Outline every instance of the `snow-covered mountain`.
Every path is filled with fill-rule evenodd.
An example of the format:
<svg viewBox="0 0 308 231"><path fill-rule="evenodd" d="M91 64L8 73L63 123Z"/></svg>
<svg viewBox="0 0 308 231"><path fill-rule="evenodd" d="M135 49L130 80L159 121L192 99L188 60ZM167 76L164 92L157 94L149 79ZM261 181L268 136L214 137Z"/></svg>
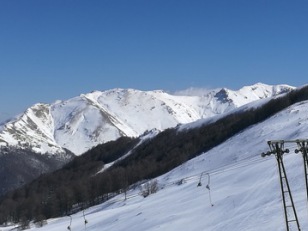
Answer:
<svg viewBox="0 0 308 231"><path fill-rule="evenodd" d="M282 203L282 195L280 189L277 163L274 156L262 158L260 154L269 150L267 140L292 140L308 138L308 100L290 106L264 121L254 125L237 134L221 144L165 174L157 178L160 188L158 192L145 198L140 195L139 189L133 189L126 194L127 198L122 194L106 202L73 215L55 219L50 219L44 227L38 228L32 226L31 230L51 231L65 229L69 226L70 230L79 231L85 230L92 231L116 230L121 231L139 231L143 230L152 231L158 230L179 231L189 230L194 231L204 230L217 231L281 231L286 230L285 220ZM308 230L308 217L304 167L301 155L294 152L297 147L295 143L286 143L284 147L290 149L290 153L284 154L284 161L290 184L301 230ZM189 129L200 125L200 121L181 126L178 129ZM299 230L290 221L291 230ZM12 226L1 229L11 230ZM197 187L200 181L202 186ZM241 110L246 110L243 106Z"/></svg>
<svg viewBox="0 0 308 231"><path fill-rule="evenodd" d="M146 131L154 128L160 130L196 121L203 118L207 118L224 113L250 102L287 92L295 88L287 85L279 85L273 86L259 83L252 86L246 86L237 91L233 91L226 88L200 91L196 93L192 90L171 94L161 91L142 91L131 89L116 89L105 91L96 91L63 101L58 101L52 104L37 104L29 108L21 115L0 127L0 146L16 146L24 148L30 148L37 153L65 153L65 148L78 155L97 145L123 136L138 137Z"/></svg>

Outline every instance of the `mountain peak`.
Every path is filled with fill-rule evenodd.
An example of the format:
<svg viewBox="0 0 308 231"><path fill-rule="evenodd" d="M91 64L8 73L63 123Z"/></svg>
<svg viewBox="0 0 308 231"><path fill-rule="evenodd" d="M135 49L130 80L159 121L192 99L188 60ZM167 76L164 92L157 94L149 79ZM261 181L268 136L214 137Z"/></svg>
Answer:
<svg viewBox="0 0 308 231"><path fill-rule="evenodd" d="M63 101L57 101L51 104L38 103L27 109L21 116L3 125L0 129L0 146L7 145L30 147L37 152L62 153L67 149L78 155L99 144L116 139L122 136L137 137L150 130L155 129L161 131L165 129L188 123L222 114L245 104L292 90L292 86L280 85L274 86L258 83L251 86L244 87L237 91L230 90L226 88L200 91L196 94L191 90L181 94L169 94L163 90L145 91L117 88L104 91L94 91Z"/></svg>
<svg viewBox="0 0 308 231"><path fill-rule="evenodd" d="M215 94L214 97L218 99L217 100L223 103L231 103L232 101L233 100L229 98L229 90L225 88L223 88Z"/></svg>

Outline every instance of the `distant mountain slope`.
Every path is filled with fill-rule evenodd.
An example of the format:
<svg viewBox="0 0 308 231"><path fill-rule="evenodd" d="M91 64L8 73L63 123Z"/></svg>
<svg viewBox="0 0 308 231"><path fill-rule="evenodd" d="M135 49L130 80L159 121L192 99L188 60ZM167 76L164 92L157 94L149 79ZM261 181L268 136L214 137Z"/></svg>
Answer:
<svg viewBox="0 0 308 231"><path fill-rule="evenodd" d="M64 153L60 155L55 155L47 154L43 155L39 154L27 149L10 148L6 147L2 147L0 150L0 196L7 192L15 189L22 186L27 183L33 180L42 174L48 173L55 170L60 168L66 163L73 159L74 155L69 153Z"/></svg>
<svg viewBox="0 0 308 231"><path fill-rule="evenodd" d="M37 104L28 109L19 117L1 126L0 131L0 146L14 146L24 148L30 148L37 153L64 153L66 148L78 156L98 144L117 139L122 136L137 137L146 131L154 128L161 130L201 119L210 117L227 112L233 109L253 101L291 91L294 87L283 85L271 86L259 83L252 86L246 86L236 92L225 88L205 91L196 95L191 93L174 95L161 91L142 91L130 89L115 89L101 92L97 91L79 96L65 101L58 101L52 104Z"/></svg>

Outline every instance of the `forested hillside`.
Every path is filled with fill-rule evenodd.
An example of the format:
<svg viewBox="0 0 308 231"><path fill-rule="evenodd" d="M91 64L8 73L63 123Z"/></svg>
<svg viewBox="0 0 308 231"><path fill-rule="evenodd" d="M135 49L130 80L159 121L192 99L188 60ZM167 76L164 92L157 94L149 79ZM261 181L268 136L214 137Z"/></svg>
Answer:
<svg viewBox="0 0 308 231"><path fill-rule="evenodd" d="M178 128L168 129L154 137L140 143L140 139L123 138L95 147L81 156L77 157L63 168L52 174L43 175L38 179L27 185L2 197L0 207L0 223L11 222L22 222L26 223L31 220L40 221L52 217L66 215L107 199L114 194L125 191L131 185L143 180L158 176L180 165L190 159L214 147L250 126L262 121L293 104L308 99L308 86L284 95L273 99L259 107L255 108L237 110L213 122L205 122L201 125L193 128L182 129ZM104 171L100 171L104 165L111 162L130 152L128 156L117 162Z"/></svg>
<svg viewBox="0 0 308 231"><path fill-rule="evenodd" d="M68 151L60 155L53 155L48 153L44 155L36 153L29 149L23 149L11 147L0 147L0 196L7 192L22 186L38 177L42 174L48 173L54 171L58 169L74 158L75 155Z"/></svg>

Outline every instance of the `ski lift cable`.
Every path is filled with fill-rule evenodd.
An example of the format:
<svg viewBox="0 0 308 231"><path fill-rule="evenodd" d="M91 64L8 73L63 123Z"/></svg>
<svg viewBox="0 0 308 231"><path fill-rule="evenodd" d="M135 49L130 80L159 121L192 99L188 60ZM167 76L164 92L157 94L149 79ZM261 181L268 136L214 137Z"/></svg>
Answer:
<svg viewBox="0 0 308 231"><path fill-rule="evenodd" d="M237 165L231 166L227 168L223 169L218 169L214 171L210 172L213 176L213 174L217 175L223 173L234 170L247 167L253 165L260 163L265 162L270 159L265 160L263 159L259 160L255 160L250 162L245 163L241 163Z"/></svg>
<svg viewBox="0 0 308 231"><path fill-rule="evenodd" d="M264 162L268 160L262 159L261 160L259 156L256 157L251 158L247 158L243 159L238 162L230 164L223 165L218 168L217 168L214 170L210 170L204 171L200 173L190 176L183 178L186 179L195 178L201 174L211 173L211 174L215 173L216 174L220 173L232 168L233 167L237 167L242 165L244 166L252 164L259 162Z"/></svg>
<svg viewBox="0 0 308 231"><path fill-rule="evenodd" d="M227 171L236 169L252 165L258 163L269 161L269 159L261 159L258 155L257 157L249 158L242 159L242 160L236 163L231 164L227 164L219 167L214 170L209 170L189 176L183 178L180 180L191 181L197 179L199 179L199 183L202 176L204 174L215 174L215 175L226 172ZM180 181L178 180L176 181L170 182L164 185L167 187L178 183Z"/></svg>
<svg viewBox="0 0 308 231"><path fill-rule="evenodd" d="M224 165L220 167L215 169L216 170L204 171L213 175L214 174L216 175L228 171L244 167L252 165L258 163L265 162L269 159L267 159L253 158L253 159L246 161L247 160L238 162L237 163Z"/></svg>

